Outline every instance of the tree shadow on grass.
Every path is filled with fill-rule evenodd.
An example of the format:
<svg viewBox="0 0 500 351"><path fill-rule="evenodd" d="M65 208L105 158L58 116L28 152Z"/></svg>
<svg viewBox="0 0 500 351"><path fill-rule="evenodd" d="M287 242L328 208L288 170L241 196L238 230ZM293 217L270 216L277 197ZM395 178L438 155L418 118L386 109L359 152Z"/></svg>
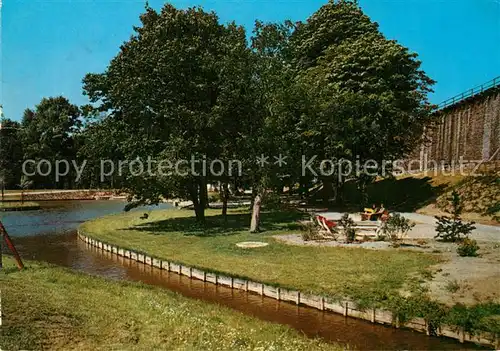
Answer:
<svg viewBox="0 0 500 351"><path fill-rule="evenodd" d="M178 232L182 233L187 236L209 237L234 235L249 230L251 218L250 213L231 213L227 215L227 222L222 215L207 216L204 224L197 223L194 216L173 218L136 225L122 230L127 230L149 232L158 235L164 235L169 233ZM304 214L297 211L274 211L270 212L261 212L261 228L265 231L290 230L294 230L299 228L297 221L303 218Z"/></svg>

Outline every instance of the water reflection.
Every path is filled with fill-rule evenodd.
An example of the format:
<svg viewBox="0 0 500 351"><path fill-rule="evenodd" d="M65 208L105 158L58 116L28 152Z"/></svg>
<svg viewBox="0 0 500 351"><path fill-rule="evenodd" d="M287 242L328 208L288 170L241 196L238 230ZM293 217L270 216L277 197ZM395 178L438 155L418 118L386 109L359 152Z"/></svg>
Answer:
<svg viewBox="0 0 500 351"><path fill-rule="evenodd" d="M38 235L45 234L59 234L75 230L81 223L94 218L123 211L126 202L119 200L105 200L101 201L90 200L86 201L43 201L39 202L43 210L34 211L12 212L4 212L0 213L0 218L11 236L13 237ZM171 208L171 204L162 204L158 206L136 208L135 211L147 211L158 208Z"/></svg>

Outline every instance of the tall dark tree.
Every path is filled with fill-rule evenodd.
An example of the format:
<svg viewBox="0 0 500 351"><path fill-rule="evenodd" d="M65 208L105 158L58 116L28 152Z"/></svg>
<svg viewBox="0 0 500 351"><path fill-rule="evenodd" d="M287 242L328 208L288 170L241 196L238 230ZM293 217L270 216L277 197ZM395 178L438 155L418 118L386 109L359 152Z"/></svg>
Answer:
<svg viewBox="0 0 500 351"><path fill-rule="evenodd" d="M121 189L123 186L122 179L123 177L117 169L120 161L125 159L124 153L121 149L121 140L125 140L127 137L124 130L119 127L120 121L116 121L112 118L103 118L91 108L84 106L83 109L86 116L85 123L85 127L81 134L77 135L77 143L79 147L77 153L78 165L85 163L85 171L79 184L89 188L100 188Z"/></svg>
<svg viewBox="0 0 500 351"><path fill-rule="evenodd" d="M269 189L278 187L290 167L285 167L284 162L280 165L275 164L276 157L289 155L293 144L289 144L288 132L290 128L291 115L290 100L297 94L293 89L294 70L290 63L290 47L289 42L293 29L293 24L289 22L283 24L269 23L264 23L257 21L253 33L251 46L253 55L253 64L254 75L253 86L256 124L246 132L249 178L253 191L253 205L250 232L258 232L260 228L260 216L261 206ZM291 165L289 156L287 164Z"/></svg>
<svg viewBox="0 0 500 351"><path fill-rule="evenodd" d="M34 110L29 109L25 110L22 122L21 136L24 146L24 158L37 161L43 159L48 160L53 166L57 160L66 160L70 162L76 158L77 150L75 143L75 134L79 133L82 125L81 114L79 107L70 103L65 97L57 97L45 98L36 106ZM54 174L55 170L52 166L52 172L46 176L37 175L33 179L35 186L54 187L69 187L73 186L73 175L69 174L66 178L66 184L62 182L56 184ZM49 170L41 168L44 174Z"/></svg>
<svg viewBox="0 0 500 351"><path fill-rule="evenodd" d="M303 101L307 102L309 112L303 114L299 123L304 144L309 146L309 156L316 155L318 160L328 159L358 162L362 165L368 160L376 161L379 168L370 170L370 174L381 174L383 162L396 160L411 151L421 137L424 126L431 122L431 106L426 99L433 82L421 69L417 55L394 41L386 39L378 30L378 24L371 22L354 1L330 1L309 18L307 22L297 24L297 29L292 38L294 59L298 72L297 84L306 91ZM334 175L318 176L322 181L326 200L334 182L337 186L339 195L344 179L338 172ZM362 188L371 177L366 177L366 171L359 174L353 173L348 176L358 178Z"/></svg>
<svg viewBox="0 0 500 351"><path fill-rule="evenodd" d="M128 160L150 157L157 161L168 160L173 164L193 158L208 163L217 158L232 156L231 146L248 124L246 119L250 112L246 108L246 93L251 75L249 68L249 51L246 41L244 29L233 24L221 25L215 13L208 13L199 8L177 9L168 3L158 12L148 7L140 17L141 26L134 28L135 33L121 48L120 52L111 62L106 72L99 74L88 74L84 80L84 89L92 101L113 120L112 124L123 129L123 139L119 140L121 149ZM192 200L198 221L203 222L206 203L206 188L211 176L202 173L200 161L195 167L184 167L163 175L159 174L138 176L128 174L125 178L125 186L135 200L135 204L158 203L164 197L178 196Z"/></svg>
<svg viewBox="0 0 500 351"><path fill-rule="evenodd" d="M298 22L295 24L296 28L291 39L291 49L293 53L293 58L298 69L305 70L318 64L318 59L324 56L329 48L351 41L368 34L378 33L378 24L372 21L361 9L355 0L330 0L324 5L308 18L306 22Z"/></svg>
<svg viewBox="0 0 500 351"><path fill-rule="evenodd" d="M22 144L19 137L20 130L19 132L20 125L18 122L7 119L0 119L0 182L2 201L4 198L4 188L14 188L18 182L21 176L21 165L23 154Z"/></svg>

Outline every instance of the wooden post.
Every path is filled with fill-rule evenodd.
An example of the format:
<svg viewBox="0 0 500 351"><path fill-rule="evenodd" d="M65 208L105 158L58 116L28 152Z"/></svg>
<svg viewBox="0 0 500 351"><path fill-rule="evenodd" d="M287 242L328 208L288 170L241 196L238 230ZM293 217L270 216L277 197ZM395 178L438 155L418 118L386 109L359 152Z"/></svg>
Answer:
<svg viewBox="0 0 500 351"><path fill-rule="evenodd" d="M276 296L278 301L280 300L281 296L281 292L279 286L276 291Z"/></svg>
<svg viewBox="0 0 500 351"><path fill-rule="evenodd" d="M0 234L7 246L9 248L13 255L16 261L18 268L21 270L25 267L17 251L8 234L6 230L1 221L0 222ZM1 256L1 251L0 253L0 258Z"/></svg>
<svg viewBox="0 0 500 351"><path fill-rule="evenodd" d="M299 305L300 303L300 291L297 292L296 304Z"/></svg>
<svg viewBox="0 0 500 351"><path fill-rule="evenodd" d="M346 300L344 308L344 316L347 317L348 315L348 303Z"/></svg>
<svg viewBox="0 0 500 351"><path fill-rule="evenodd" d="M376 310L377 309L373 308L371 318L371 322L374 323L375 323L376 315Z"/></svg>

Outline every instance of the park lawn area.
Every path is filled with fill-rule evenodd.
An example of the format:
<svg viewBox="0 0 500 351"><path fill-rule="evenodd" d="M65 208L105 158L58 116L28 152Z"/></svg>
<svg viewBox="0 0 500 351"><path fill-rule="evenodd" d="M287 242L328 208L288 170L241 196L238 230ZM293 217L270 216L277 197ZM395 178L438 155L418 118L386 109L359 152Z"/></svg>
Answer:
<svg viewBox="0 0 500 351"><path fill-rule="evenodd" d="M12 259L4 257L4 268L0 273L0 283L2 296L3 324L0 330L0 350L51 350L55 349L66 350L76 349L85 350L177 350L181 349L220 350L270 349L281 350L342 350L342 347L307 338L288 327L259 320L221 306L187 298L171 291L136 283L107 280L36 262L26 262L27 269L18 272Z"/></svg>
<svg viewBox="0 0 500 351"><path fill-rule="evenodd" d="M261 217L263 233L251 234L247 231L251 216L247 210L235 209L229 211L227 224L225 224L219 210L207 210L207 225L203 228L199 227L194 220L193 211L185 210L162 210L152 211L147 220L140 219L142 213L133 212L108 216L85 223L80 228L85 235L125 248L141 251L158 258L179 262L205 270L219 272L242 277L265 283L338 298L352 298L359 302L375 306L399 294L401 290L416 286L420 276L425 276L430 266L440 261L438 256L402 250L375 251L375 250L320 247L289 246L276 240L271 236L280 234L299 233L300 228L296 221L304 215L292 210L285 212L264 212ZM263 241L271 244L267 247L248 249L239 248L235 244L244 241Z"/></svg>

